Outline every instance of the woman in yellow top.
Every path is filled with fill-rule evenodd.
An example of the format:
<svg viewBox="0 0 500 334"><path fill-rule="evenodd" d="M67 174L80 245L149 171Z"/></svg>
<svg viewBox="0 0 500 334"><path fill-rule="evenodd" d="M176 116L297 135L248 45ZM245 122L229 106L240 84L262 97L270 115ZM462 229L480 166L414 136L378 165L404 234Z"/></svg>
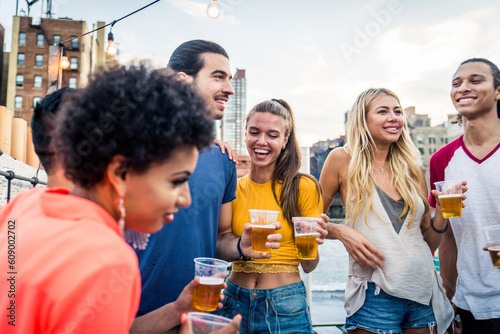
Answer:
<svg viewBox="0 0 500 334"><path fill-rule="evenodd" d="M233 262L232 272L227 283L228 288L224 290L225 297L222 315L230 318L239 313L243 316L240 333L312 333L312 327L305 289L300 277L298 268L299 262L306 273L315 269L319 261L319 256L314 260L299 260L295 246L292 218L297 216L320 217L322 212L322 199L318 182L311 175L299 173L301 155L297 140L292 111L286 101L273 99L256 105L246 117L245 140L251 161L250 174L238 180L236 198L233 202L232 225L233 232L239 236L251 229L250 223L249 209L279 210L278 225L282 225L280 248L272 251L270 258L249 261L242 256L242 260ZM327 235L325 217L319 220L317 230L321 235L315 240L321 245ZM267 240L277 240L270 237ZM273 243L267 242L268 247Z"/></svg>

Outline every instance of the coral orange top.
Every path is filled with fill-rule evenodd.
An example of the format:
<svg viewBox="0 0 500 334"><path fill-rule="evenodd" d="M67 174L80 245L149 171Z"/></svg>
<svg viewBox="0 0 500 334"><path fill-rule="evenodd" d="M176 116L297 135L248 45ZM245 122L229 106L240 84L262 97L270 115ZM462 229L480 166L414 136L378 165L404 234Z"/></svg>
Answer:
<svg viewBox="0 0 500 334"><path fill-rule="evenodd" d="M137 260L134 252L120 236L117 222L102 207L91 201L68 194L68 190L53 189L31 189L20 194L0 210L0 254L1 260L0 307L3 311L0 323L0 333L128 333L138 307L140 295L140 277ZM12 252L8 254L9 247Z"/></svg>

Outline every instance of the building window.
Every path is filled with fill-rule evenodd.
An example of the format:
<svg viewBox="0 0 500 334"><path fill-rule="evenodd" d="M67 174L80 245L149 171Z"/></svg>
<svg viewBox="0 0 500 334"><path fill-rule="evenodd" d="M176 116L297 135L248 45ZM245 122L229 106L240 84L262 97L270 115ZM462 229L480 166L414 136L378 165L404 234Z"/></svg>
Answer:
<svg viewBox="0 0 500 334"><path fill-rule="evenodd" d="M70 69L74 70L78 69L78 58L76 57L70 57Z"/></svg>
<svg viewBox="0 0 500 334"><path fill-rule="evenodd" d="M15 101L14 108L17 109L22 109L23 97L21 96L15 96Z"/></svg>
<svg viewBox="0 0 500 334"><path fill-rule="evenodd" d="M430 156L432 153L432 148L430 148L428 150Z"/></svg>
<svg viewBox="0 0 500 334"><path fill-rule="evenodd" d="M71 48L74 49L78 49L78 38L77 40L76 37L77 36L71 36L71 38L74 38L76 39L73 39L71 42Z"/></svg>
<svg viewBox="0 0 500 334"><path fill-rule="evenodd" d="M34 80L34 88L42 88L42 76L40 75L35 75Z"/></svg>
<svg viewBox="0 0 500 334"><path fill-rule="evenodd" d="M70 77L69 80L69 88L77 88L77 78L75 77Z"/></svg>
<svg viewBox="0 0 500 334"><path fill-rule="evenodd" d="M25 54L23 53L18 53L17 61L17 65L20 66L24 66L25 64Z"/></svg>
<svg viewBox="0 0 500 334"><path fill-rule="evenodd" d="M43 65L43 55L37 54L35 57L35 67L42 67Z"/></svg>
<svg viewBox="0 0 500 334"><path fill-rule="evenodd" d="M36 46L43 46L44 44L44 38L43 34L37 34L36 37Z"/></svg>
<svg viewBox="0 0 500 334"><path fill-rule="evenodd" d="M59 44L61 41L61 36L59 35L53 35L53 45L59 45Z"/></svg>
<svg viewBox="0 0 500 334"><path fill-rule="evenodd" d="M22 32L19 33L19 38L18 45L26 45L26 33Z"/></svg>
<svg viewBox="0 0 500 334"><path fill-rule="evenodd" d="M16 87L23 87L24 83L24 75L20 74L19 73L16 77Z"/></svg>
<svg viewBox="0 0 500 334"><path fill-rule="evenodd" d="M44 34L37 34L37 38L36 45L42 47L44 46Z"/></svg>
<svg viewBox="0 0 500 334"><path fill-rule="evenodd" d="M418 136L417 137L417 143L419 144L423 144L424 142L424 137L420 135Z"/></svg>
<svg viewBox="0 0 500 334"><path fill-rule="evenodd" d="M417 149L419 150L419 151L422 156L423 156L425 152L424 153L424 148L421 147Z"/></svg>
<svg viewBox="0 0 500 334"><path fill-rule="evenodd" d="M41 97L33 97L33 107L34 109L37 105L37 104L41 102Z"/></svg>

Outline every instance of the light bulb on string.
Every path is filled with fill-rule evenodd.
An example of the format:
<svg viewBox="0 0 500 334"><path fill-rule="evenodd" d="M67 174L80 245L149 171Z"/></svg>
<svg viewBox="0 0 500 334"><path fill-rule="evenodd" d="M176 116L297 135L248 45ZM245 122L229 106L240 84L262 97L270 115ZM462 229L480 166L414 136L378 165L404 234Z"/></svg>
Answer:
<svg viewBox="0 0 500 334"><path fill-rule="evenodd" d="M108 45L106 49L106 54L112 57L116 55L117 51L117 48L115 44L114 43L114 37L111 31L110 31L108 35Z"/></svg>
<svg viewBox="0 0 500 334"><path fill-rule="evenodd" d="M69 62L66 50L63 49L62 51L62 55L60 64L62 69L68 69L70 66L70 62Z"/></svg>
<svg viewBox="0 0 500 334"><path fill-rule="evenodd" d="M219 5L217 2L217 0L210 0L210 2L208 6L207 7L206 12L209 17L213 19L217 19L221 14L221 10Z"/></svg>

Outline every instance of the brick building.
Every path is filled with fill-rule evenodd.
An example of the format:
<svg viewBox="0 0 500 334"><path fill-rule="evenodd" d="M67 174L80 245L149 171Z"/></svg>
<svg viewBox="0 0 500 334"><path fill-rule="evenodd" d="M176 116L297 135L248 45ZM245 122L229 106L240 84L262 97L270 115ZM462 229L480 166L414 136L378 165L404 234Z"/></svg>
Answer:
<svg viewBox="0 0 500 334"><path fill-rule="evenodd" d="M85 21L77 21L65 18L59 19L42 18L39 23L33 24L33 19L29 17L13 16L12 45L10 54L7 87L6 108L14 111L14 116L30 121L34 105L46 95L49 87L55 83L48 83L49 55L49 46L57 45L61 42L89 31ZM81 87L87 84L88 76L96 67L103 66L105 62L104 43L104 29L98 32L95 38L90 34L63 44L71 65L68 69L62 71L62 79L59 87ZM98 22L98 27L105 24Z"/></svg>

